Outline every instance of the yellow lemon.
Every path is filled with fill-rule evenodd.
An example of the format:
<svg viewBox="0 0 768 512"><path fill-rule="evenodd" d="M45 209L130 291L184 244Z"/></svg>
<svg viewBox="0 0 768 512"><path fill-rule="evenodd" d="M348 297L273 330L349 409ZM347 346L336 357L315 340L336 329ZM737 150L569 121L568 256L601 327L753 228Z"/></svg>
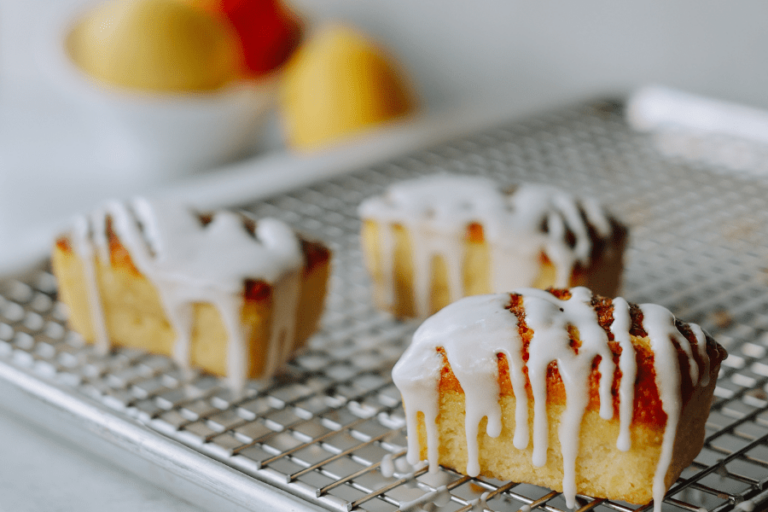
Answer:
<svg viewBox="0 0 768 512"><path fill-rule="evenodd" d="M216 89L235 77L241 65L239 44L233 30L226 21L194 7L174 0L112 0L98 7L76 26L68 39L68 47L71 57L83 70L99 80L125 87L157 91L202 91Z"/></svg>
<svg viewBox="0 0 768 512"><path fill-rule="evenodd" d="M414 103L412 96L405 83L392 64L381 50L356 31L342 26L332 26L324 29L298 50L286 68L281 98L283 115L289 144L298 149L313 149L338 140L371 126L406 114L413 109Z"/></svg>

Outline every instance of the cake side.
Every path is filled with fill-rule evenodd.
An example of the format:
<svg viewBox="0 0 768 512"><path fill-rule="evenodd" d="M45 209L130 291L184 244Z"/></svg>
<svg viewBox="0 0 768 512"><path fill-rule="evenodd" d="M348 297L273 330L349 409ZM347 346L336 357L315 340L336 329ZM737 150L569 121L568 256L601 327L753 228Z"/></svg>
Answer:
<svg viewBox="0 0 768 512"><path fill-rule="evenodd" d="M302 239L302 251L305 257L305 264L302 271L301 289L296 312L296 328L294 342L291 351L295 352L301 349L310 337L317 329L323 312L328 283L331 272L331 251L320 243Z"/></svg>
<svg viewBox="0 0 768 512"><path fill-rule="evenodd" d="M628 242L629 232L627 228L617 220L611 217L609 221L611 226L611 236L606 239L595 237L595 244L589 266L585 268L577 266L573 274L570 287L583 286L588 288L598 295L609 297L614 297L620 292L621 280L624 268L623 256ZM543 288L555 287L557 282L553 279L550 284L543 286Z"/></svg>
<svg viewBox="0 0 768 512"><path fill-rule="evenodd" d="M417 235L398 223L387 227L372 219L364 219L361 231L361 242L365 264L372 281L374 301L379 308L388 311L398 318L418 317L415 294L413 237ZM615 221L610 239L603 240L595 235L590 263L587 267L577 264L573 267L567 287L586 286L601 295L612 296L616 294L620 285L623 268L623 255L627 240L627 229ZM491 269L492 247L485 238L483 227L480 223L471 223L466 226L461 248L462 253L461 276L464 297L493 293ZM428 307L430 314L438 311L452 302L449 268L443 256L436 254L432 257L430 266ZM525 286L542 289L554 287L557 281L557 266L541 251L538 256L538 269L535 279ZM383 248L380 243L382 230L389 230L393 239L393 251L390 265L383 264ZM384 274L391 266L393 277L387 278Z"/></svg>
<svg viewBox="0 0 768 512"><path fill-rule="evenodd" d="M702 448L705 424L724 350L696 325L679 322L667 309L651 304L638 305L593 295L585 287L566 290L521 289L512 293L469 297L450 305L422 324L408 349L393 370L393 380L402 393L408 429L409 462L428 459L431 466L442 464L471 476L484 475L561 489L570 507L574 506L576 493L643 504L655 498L657 511L667 489Z"/></svg>
<svg viewBox="0 0 768 512"><path fill-rule="evenodd" d="M627 229L592 199L575 197L567 192L549 186L525 184L510 192L501 191L494 182L477 176L437 175L391 185L385 194L367 199L358 209L362 220L361 240L366 266L372 278L375 304L399 317L425 317L462 297L502 291L524 286L536 288L578 286L587 286L599 293L611 296L617 292L620 283Z"/></svg>
<svg viewBox="0 0 768 512"><path fill-rule="evenodd" d="M188 294L189 299L181 298L180 306L189 308L188 342L184 352L185 363L216 375L232 377L233 350L238 350L235 363L242 368L242 378L257 378L270 375L301 346L316 329L322 311L330 265L330 251L321 244L301 239L298 245L302 263L293 270L280 274L269 283L263 280L247 278L240 281L239 291L218 292L213 296L217 303L205 301L205 294ZM108 217L105 224L107 257L95 252L87 262L73 247L77 242L69 235L58 239L53 250L52 264L59 283L59 299L68 306L70 326L89 343L97 343L99 327L93 324L101 316L110 344L132 347L178 358L178 333L168 315L168 305L156 283L139 270L131 250L126 245ZM95 316L87 276L88 269L93 272L101 315ZM291 317L288 325L282 318L277 340L274 335L276 309L280 308ZM255 223L244 217L239 221L248 232L254 233ZM232 341L233 323L237 334L243 341L233 348ZM214 216L201 216L200 221L204 227L212 222ZM228 307L222 308L222 304L232 304L234 310Z"/></svg>
<svg viewBox="0 0 768 512"><path fill-rule="evenodd" d="M618 400L614 401L615 415L610 421L600 417L596 372L591 379L590 403L580 424L579 451L575 466L577 492L594 497L620 500L636 504L645 504L652 500L653 481L662 447L666 417L661 409L656 389L643 389L648 383L636 386L633 420L630 429L631 447L627 452L617 449L620 427ZM502 431L498 437L490 437L486 432L487 420L480 421L478 438L480 474L497 479L531 483L563 492L563 456L558 433L566 404L565 388L555 365L547 377L547 406L549 447L546 464L540 467L533 465L533 440L529 438L526 449L516 448L514 443L516 399L509 383L508 366L502 355L499 361L499 383L502 393L499 399L502 415ZM711 349L710 381L707 386L695 388L683 406L675 437L672 462L666 473L665 482L668 488L694 459L701 449L705 435L705 426L719 369L719 354ZM441 376L439 409L437 427L439 438L439 464L462 473L467 473L467 449L465 425L465 395L446 360ZM418 430L420 458L427 459L427 441L424 417L420 414ZM528 414L529 432L533 431L534 405L528 384ZM646 345L649 340L636 338L632 341L638 346Z"/></svg>
<svg viewBox="0 0 768 512"><path fill-rule="evenodd" d="M110 264L94 261L101 300L110 340L115 346L136 348L168 356L173 356L175 334L164 312L162 302L154 285L134 267L127 252L119 242L112 245ZM59 283L59 299L67 306L70 326L89 343L94 343L96 338L85 283L83 261L73 252L66 238L60 238L55 245L52 256L53 269ZM193 322L189 364L218 376L227 376L227 344L222 341L227 339L227 332L218 310L211 304L196 302L193 306ZM330 269L330 253L324 248L314 253L302 270L301 289L297 311L295 337L290 342L290 353L298 350L316 329L322 312L327 280ZM262 375L266 362L263 349L269 338L272 308L272 286L265 283L244 283L240 321L247 329L246 337L251 348L246 378L257 378Z"/></svg>

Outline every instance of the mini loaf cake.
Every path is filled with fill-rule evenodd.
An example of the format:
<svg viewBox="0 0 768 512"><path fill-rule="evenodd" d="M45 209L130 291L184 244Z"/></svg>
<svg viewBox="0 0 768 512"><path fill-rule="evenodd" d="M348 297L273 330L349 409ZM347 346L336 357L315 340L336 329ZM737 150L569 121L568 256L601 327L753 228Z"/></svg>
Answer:
<svg viewBox="0 0 768 512"><path fill-rule="evenodd" d="M89 215L77 219L72 230L57 240L53 254L53 269L59 283L59 296L69 309L71 327L105 353L111 345L139 348L173 357L182 368L196 367L213 374L227 377L233 390L242 390L246 379L271 377L315 331L323 308L331 254L323 245L301 239L284 222L268 218L255 221L244 213L222 212L202 216L181 205L137 199L129 204L113 201Z"/></svg>
<svg viewBox="0 0 768 512"><path fill-rule="evenodd" d="M566 192L549 186L528 184L520 186L509 193L502 192L493 181L477 176L437 175L392 185L384 195L368 198L358 209L363 222L361 237L365 260L373 281L374 298L378 306L400 317L425 317L461 297L509 290L518 287L585 286L611 297L617 293L622 270L622 260L627 231L593 199L576 197Z"/></svg>
<svg viewBox="0 0 768 512"><path fill-rule="evenodd" d="M481 475L549 487L563 492L569 507L574 508L576 493L640 504L654 500L657 512L666 491L702 448L707 418L721 361L728 354L697 325L678 322L666 308L651 304L633 305L621 298L610 300L579 287L568 290L521 289L511 293L468 297L448 306L424 322L415 334L412 343L393 370L394 381L402 394L408 428L408 460L413 464L428 458L431 469L440 464L471 476Z"/></svg>

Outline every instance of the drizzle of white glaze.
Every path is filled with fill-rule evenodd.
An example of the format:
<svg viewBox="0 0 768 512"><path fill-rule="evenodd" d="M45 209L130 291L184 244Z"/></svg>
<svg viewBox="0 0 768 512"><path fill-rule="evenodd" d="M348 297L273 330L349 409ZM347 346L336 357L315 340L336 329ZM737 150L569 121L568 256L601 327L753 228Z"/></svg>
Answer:
<svg viewBox="0 0 768 512"><path fill-rule="evenodd" d="M393 301L393 277L394 226L399 225L407 229L411 240L414 275L414 298L417 314L425 318L429 313L430 283L433 260L439 256L446 264L451 302L464 296L462 268L464 260L464 240L468 224L477 223L482 224L485 238L489 241L491 258L491 284L494 292L533 285L540 272L540 256L543 252L555 264L557 271L555 286L568 287L574 266L578 263L588 266L592 244L582 211L599 236L608 237L611 233L611 224L604 210L595 199L579 199L564 191L544 185L524 184L508 195L502 192L494 182L482 177L450 175L435 175L424 178L398 183L390 187L385 195L369 198L360 205L359 212L363 219L375 221L378 225L381 274L383 281L380 293L385 304L391 305ZM576 239L573 247L568 243L566 232L572 232ZM546 222L548 233L540 229Z"/></svg>
<svg viewBox="0 0 768 512"><path fill-rule="evenodd" d="M95 278L95 258L101 259L102 264L109 264L109 242L107 234L107 219L137 268L157 288L168 319L175 333L174 359L183 368L189 368L194 303L211 303L219 312L228 336L227 353L227 378L232 389L238 393L244 388L249 357L247 341L250 333L244 332L240 319L243 302L242 293L246 279L261 280L273 286L273 318L264 376L271 376L288 357L293 339L303 257L298 238L288 226L276 219L262 219L257 223L255 235L248 233L239 214L224 212L215 213L205 227L193 211L175 203L153 202L138 197L130 205L112 200L88 216L76 219L72 235L75 250L84 263L89 287L89 299L97 343L108 349L109 344Z"/></svg>
<svg viewBox="0 0 768 512"><path fill-rule="evenodd" d="M580 287L572 289L570 300L561 301L547 291L531 289L519 291L523 296L527 325L534 331L529 347L528 372L534 399L534 439L533 462L535 466L545 466L548 443L548 429L546 408L547 398L546 381L549 362L556 361L567 393L566 408L561 418L559 436L563 459L563 491L567 504L571 508L575 507L575 464L579 448L580 425L589 400L589 376L594 358L601 355L599 370L601 376L599 385L600 415L603 419L611 419L613 415L613 404L611 390L614 372L614 366L607 335L597 320L597 316L591 304L592 294L587 288ZM569 325L577 329L582 344L577 353L570 347Z"/></svg>
<svg viewBox="0 0 768 512"><path fill-rule="evenodd" d="M109 340L104 318L102 305L99 297L94 258L94 252L92 246L86 242L90 234L89 224L85 218L76 218L73 228L74 249L84 263L83 269L89 310L92 322L94 341L97 352L103 355L109 351Z"/></svg>
<svg viewBox="0 0 768 512"><path fill-rule="evenodd" d="M399 502L399 510L402 512L418 511L424 509L418 508L422 505L433 503L439 507L445 506L450 500L450 493L445 485L442 485L427 493L413 500L407 501L404 500Z"/></svg>
<svg viewBox="0 0 768 512"><path fill-rule="evenodd" d="M471 512L485 512L487 505L487 500L491 494L488 492L484 492L480 497L476 499L469 502L472 505Z"/></svg>
<svg viewBox="0 0 768 512"><path fill-rule="evenodd" d="M407 457L401 457L395 460L395 467L399 473L412 473L415 471L415 467L408 462Z"/></svg>
<svg viewBox="0 0 768 512"><path fill-rule="evenodd" d="M702 328L698 324L692 323L688 323L689 326L697 341L697 351L699 356L703 363L703 367L701 375L701 386L706 386L709 384L710 376L710 359L707 353L706 346L707 348L706 336Z"/></svg>
<svg viewBox="0 0 768 512"><path fill-rule="evenodd" d="M656 382L663 410L668 416L663 438L661 452L654 478L653 491L655 510L659 510L667 489L665 479L672 458L676 431L682 405L680 392L681 376L675 347L672 341L674 339L689 358L690 376L694 387L698 381L698 366L693 358L690 343L678 330L675 324L675 318L669 310L655 304L641 304L640 308L643 314L643 326L651 342L651 348L654 354L654 368L656 376Z"/></svg>
<svg viewBox="0 0 768 512"><path fill-rule="evenodd" d="M380 470L382 475L386 478L390 478L394 475L395 471L395 467L392 456L391 454L386 454L382 459L380 466Z"/></svg>
<svg viewBox="0 0 768 512"><path fill-rule="evenodd" d="M619 365L622 375L619 391L620 405L620 432L617 442L617 448L622 451L627 451L631 448L630 426L633 412L634 396L634 387L636 372L635 350L630 338L631 320L629 305L625 299L620 297L613 300L613 321L610 328L615 340L620 344L621 350Z"/></svg>
<svg viewBox="0 0 768 512"><path fill-rule="evenodd" d="M414 334L414 340L393 369L393 379L403 395L408 432L416 432L418 411L424 413L427 429L429 470L437 470L438 439L435 421L438 413L438 384L443 361L436 348L443 349L468 398L465 425L467 430L468 474L475 477L480 473L477 457L477 430L480 419L488 417L486 432L494 438L501 433L501 411L498 401L499 392L497 354L520 354L522 349L515 316L505 309L509 302L509 294L468 297L443 309L425 322ZM417 435L408 435L408 461L414 465L420 460ZM472 357L465 357L467 346L473 347Z"/></svg>
<svg viewBox="0 0 768 512"><path fill-rule="evenodd" d="M425 321L415 333L413 341L393 370L393 379L403 396L408 432L408 461L413 464L420 460L417 430L418 413L423 413L427 432L427 448L430 467L437 468L438 439L436 421L439 399L439 382L443 361L442 350L465 394L465 425L468 461L467 474L474 477L480 472L477 443L478 426L483 417L487 418L487 435L497 437L501 431L497 354L505 354L509 363L511 379L516 400L514 444L519 449L526 448L528 439L527 397L522 359L522 346L516 316L508 310L510 293L465 298L448 306ZM575 462L578 455L580 425L589 400L589 379L594 358L600 356L598 389L601 418L612 419L613 399L611 391L615 368L607 334L598 322L590 290L579 287L571 289L571 299L561 300L548 292L534 289L518 289L512 293L522 295L526 323L533 332L527 366L534 403L533 462L535 466L545 466L548 441L546 376L548 365L555 360L568 396L558 432L563 458L563 490L568 507L575 507ZM705 385L705 379L699 379L698 367L687 339L677 330L672 313L659 306L647 304L640 306L644 315L643 326L651 340L659 395L668 418L654 481L654 500L659 511L665 490L664 478L669 467L681 405L680 390L680 373L675 342L687 354L693 384ZM631 321L628 302L618 297L614 302L614 319L610 330L623 350L618 363L623 375L620 390L620 433L617 443L618 450L629 450L636 369L635 353L630 336ZM571 326L578 330L581 343L577 353L570 345L569 330ZM693 328L699 351L706 351L706 337L701 329Z"/></svg>

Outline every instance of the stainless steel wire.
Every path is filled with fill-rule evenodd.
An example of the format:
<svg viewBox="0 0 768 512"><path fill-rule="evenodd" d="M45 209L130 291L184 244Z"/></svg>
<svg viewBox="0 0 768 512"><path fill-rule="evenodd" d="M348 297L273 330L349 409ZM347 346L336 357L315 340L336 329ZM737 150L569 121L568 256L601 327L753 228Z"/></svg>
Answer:
<svg viewBox="0 0 768 512"><path fill-rule="evenodd" d="M432 512L464 511L483 506L492 511L543 510L554 512L566 510L561 494L531 485L462 476L446 469L435 475L402 464L405 451L404 417L390 371L417 325L398 322L373 307L359 248L357 206L363 198L382 192L390 182L438 172L490 175L504 186L525 181L550 183L599 198L632 228L622 295L631 301L662 303L682 319L698 322L728 348L707 427L705 448L669 493L664 509L693 511L760 510L765 505L768 474L768 179L760 174L726 169L707 161L670 156L657 150L656 137L634 133L626 126L619 103L597 102L557 111L487 131L243 207L260 216L280 217L311 237L325 241L334 252L334 270L321 331L313 337L306 352L295 358L281 375L269 382L251 382L244 397L234 398L217 379L202 374L187 383L169 359L132 350L118 350L103 358L66 328L66 313L56 301L55 279L45 270L0 282L0 359L33 371L38 376L102 402L117 414L133 417L168 438L175 439L250 476L332 510L396 511L410 504ZM636 505L579 497L579 510L648 510ZM395 460L395 475L385 478L381 466L385 456Z"/></svg>

